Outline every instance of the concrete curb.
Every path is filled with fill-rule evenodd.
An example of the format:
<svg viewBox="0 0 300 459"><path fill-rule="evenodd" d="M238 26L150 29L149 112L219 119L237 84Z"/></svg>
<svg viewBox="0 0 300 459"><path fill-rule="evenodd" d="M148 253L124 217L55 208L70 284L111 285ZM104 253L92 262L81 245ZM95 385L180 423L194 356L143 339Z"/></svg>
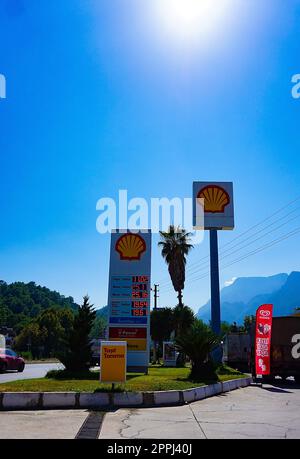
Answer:
<svg viewBox="0 0 300 459"><path fill-rule="evenodd" d="M252 377L247 377L195 388L184 390L179 390L147 392L93 393L57 392L46 392L42 393L34 392L21 392L17 393L9 392L0 393L0 411L23 410L54 409L74 409L78 408L85 409L96 408L94 409L117 407L139 407L162 406L175 406L200 400L234 390L240 388L248 386L253 382Z"/></svg>

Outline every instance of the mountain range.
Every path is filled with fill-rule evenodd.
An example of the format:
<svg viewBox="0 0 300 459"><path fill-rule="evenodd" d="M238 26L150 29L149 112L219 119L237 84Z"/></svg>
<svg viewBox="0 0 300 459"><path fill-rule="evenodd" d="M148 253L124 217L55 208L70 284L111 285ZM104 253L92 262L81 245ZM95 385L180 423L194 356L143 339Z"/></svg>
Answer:
<svg viewBox="0 0 300 459"><path fill-rule="evenodd" d="M101 317L105 319L109 318L108 317L108 307L107 305L103 307L96 310L96 313L97 317Z"/></svg>
<svg viewBox="0 0 300 459"><path fill-rule="evenodd" d="M231 323L234 321L242 325L245 315L255 315L256 310L261 304L270 303L274 305L274 316L284 316L292 314L296 307L300 307L300 272L294 271L289 274L283 273L267 277L241 277L236 279L229 286L225 286L221 291L221 320ZM198 309L197 317L207 322L210 320L210 312L211 304L209 300L206 304Z"/></svg>

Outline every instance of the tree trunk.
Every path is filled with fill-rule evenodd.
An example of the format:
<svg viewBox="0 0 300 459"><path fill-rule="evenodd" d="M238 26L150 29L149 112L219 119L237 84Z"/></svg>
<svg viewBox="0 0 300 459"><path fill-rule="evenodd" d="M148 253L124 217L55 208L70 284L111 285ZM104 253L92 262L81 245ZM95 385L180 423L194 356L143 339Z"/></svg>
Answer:
<svg viewBox="0 0 300 459"><path fill-rule="evenodd" d="M159 343L156 341L154 341L153 344L153 364L160 364L159 353Z"/></svg>
<svg viewBox="0 0 300 459"><path fill-rule="evenodd" d="M153 345L153 364L156 364L157 362L157 358L156 347L156 343L154 340Z"/></svg>
<svg viewBox="0 0 300 459"><path fill-rule="evenodd" d="M192 380L207 380L216 381L218 378L214 367L211 362L201 362L193 361L192 363L192 367L190 376Z"/></svg>
<svg viewBox="0 0 300 459"><path fill-rule="evenodd" d="M182 292L181 288L178 292L178 303L180 307L183 307L183 301L182 303L183 294L182 296Z"/></svg>

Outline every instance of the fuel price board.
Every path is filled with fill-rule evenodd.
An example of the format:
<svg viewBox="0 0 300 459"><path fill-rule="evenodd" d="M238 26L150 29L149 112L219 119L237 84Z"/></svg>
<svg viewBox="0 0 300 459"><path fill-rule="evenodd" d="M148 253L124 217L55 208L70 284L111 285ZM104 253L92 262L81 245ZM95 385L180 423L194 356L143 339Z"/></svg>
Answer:
<svg viewBox="0 0 300 459"><path fill-rule="evenodd" d="M149 359L150 306L150 295L151 247L151 231L146 232L132 233L129 230L125 231L112 232L111 237L110 270L108 303L109 309L109 340L118 340L123 339L127 341L128 356L127 361L128 368L139 369L143 371L148 367ZM126 332L124 336L124 329Z"/></svg>

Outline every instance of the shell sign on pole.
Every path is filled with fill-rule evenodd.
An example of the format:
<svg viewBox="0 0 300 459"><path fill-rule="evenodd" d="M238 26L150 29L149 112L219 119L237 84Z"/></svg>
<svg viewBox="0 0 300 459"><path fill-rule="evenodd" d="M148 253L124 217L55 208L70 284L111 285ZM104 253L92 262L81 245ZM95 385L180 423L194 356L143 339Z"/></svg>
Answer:
<svg viewBox="0 0 300 459"><path fill-rule="evenodd" d="M232 230L234 227L234 216L233 193L233 186L232 182L193 182L193 225L195 229L203 229L208 230L212 229L225 230Z"/></svg>
<svg viewBox="0 0 300 459"><path fill-rule="evenodd" d="M150 324L150 294L151 254L151 230L132 232L128 230L115 230L111 235L110 268L108 298L109 324L108 337L110 341L121 340L127 342L127 371L140 371L147 372L149 362Z"/></svg>
<svg viewBox="0 0 300 459"><path fill-rule="evenodd" d="M210 265L211 287L211 325L212 329L216 334L220 334L221 330L221 317L220 296L219 273L218 238L218 230L232 230L234 226L233 182L202 182L198 181L193 183L193 227L197 230L209 230L210 234ZM216 351L214 357L215 361L221 362L221 351Z"/></svg>
<svg viewBox="0 0 300 459"><path fill-rule="evenodd" d="M126 383L126 369L127 343L124 341L112 342L114 341L101 341L100 366L100 382L109 383Z"/></svg>

